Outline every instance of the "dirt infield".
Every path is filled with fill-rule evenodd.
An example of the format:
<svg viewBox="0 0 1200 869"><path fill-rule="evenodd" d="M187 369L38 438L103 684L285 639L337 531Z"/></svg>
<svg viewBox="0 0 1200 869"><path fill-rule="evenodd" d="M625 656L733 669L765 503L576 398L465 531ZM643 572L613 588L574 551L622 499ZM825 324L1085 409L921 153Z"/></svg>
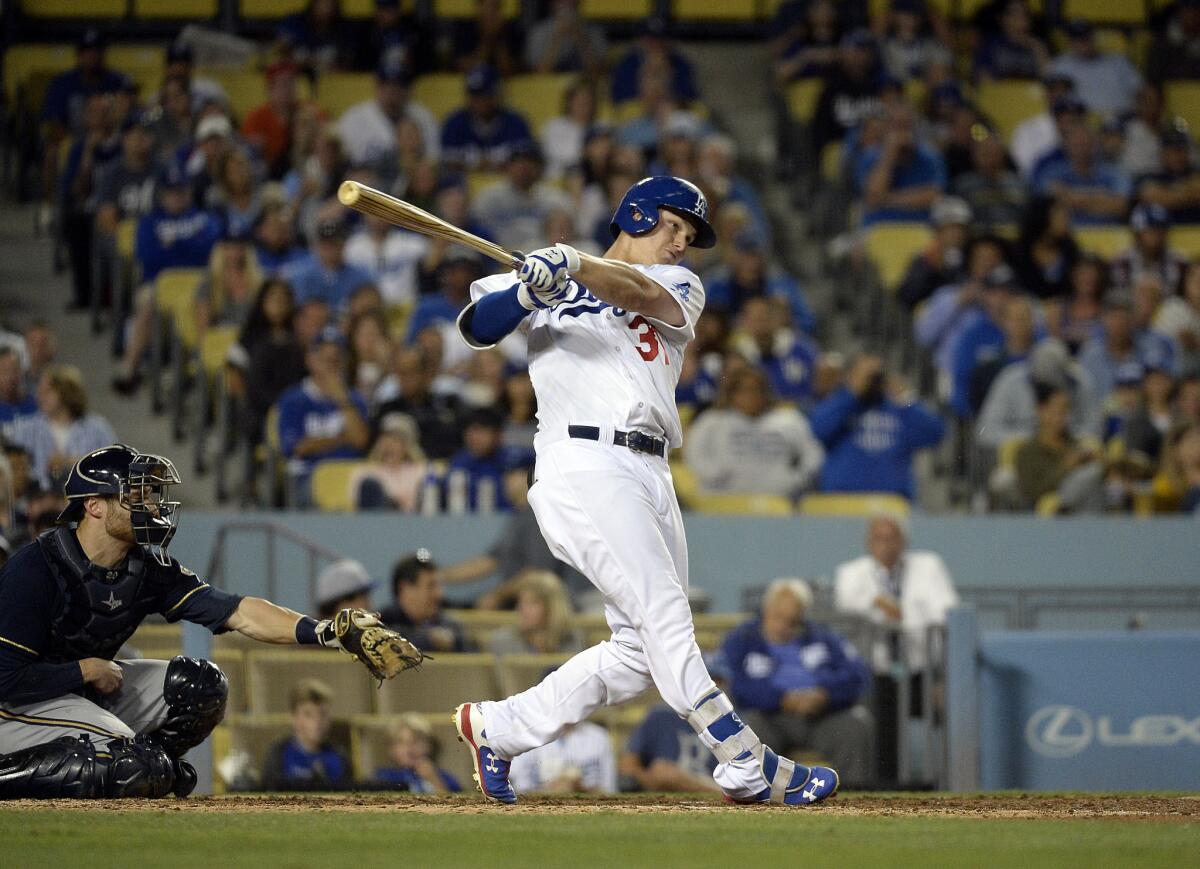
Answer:
<svg viewBox="0 0 1200 869"><path fill-rule="evenodd" d="M185 800L131 801L18 800L0 803L0 811L65 810L87 812L103 811L196 812L204 813L391 812L437 815L489 812L531 815L584 815L592 813L645 814L684 814L726 812L775 813L797 811L785 806L734 807L704 796L645 795L523 798L519 806L495 806L466 795L417 797L391 794L316 795L247 795L210 797ZM1102 819L1191 823L1200 823L1200 794L1186 796L1005 794L964 796L905 794L889 795L849 794L803 811L836 817L950 817L1018 819Z"/></svg>

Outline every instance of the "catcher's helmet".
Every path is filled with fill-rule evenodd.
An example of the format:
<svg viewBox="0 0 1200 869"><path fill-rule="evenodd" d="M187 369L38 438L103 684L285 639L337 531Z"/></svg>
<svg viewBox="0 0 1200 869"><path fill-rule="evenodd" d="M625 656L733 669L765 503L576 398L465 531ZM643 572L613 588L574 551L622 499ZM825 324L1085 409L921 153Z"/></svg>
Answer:
<svg viewBox="0 0 1200 869"><path fill-rule="evenodd" d="M641 235L652 230L658 224L658 207L667 208L688 220L696 228L696 236L691 245L698 248L712 248L716 240L715 232L708 221L708 202L700 189L690 182L674 176L653 176L642 179L629 188L615 212L609 226L614 240L622 230L631 235Z"/></svg>
<svg viewBox="0 0 1200 869"><path fill-rule="evenodd" d="M135 541L163 565L169 561L165 551L177 528L179 501L167 500L167 488L182 481L170 460L157 455L141 453L126 444L114 444L85 454L72 467L64 486L64 494L69 504L58 517L58 522L77 522L83 517L83 502L89 497L114 497L129 510Z"/></svg>

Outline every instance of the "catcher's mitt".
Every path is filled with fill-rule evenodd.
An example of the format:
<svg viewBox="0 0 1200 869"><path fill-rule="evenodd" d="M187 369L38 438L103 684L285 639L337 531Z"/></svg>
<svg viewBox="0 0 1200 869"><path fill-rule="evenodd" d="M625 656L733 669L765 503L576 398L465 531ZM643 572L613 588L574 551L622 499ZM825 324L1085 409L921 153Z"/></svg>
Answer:
<svg viewBox="0 0 1200 869"><path fill-rule="evenodd" d="M408 640L382 623L377 615L360 609L347 608L336 613L333 618L320 623L317 632L319 640L323 645L339 648L361 661L371 674L380 681L391 678L407 669L419 666L425 658L421 650Z"/></svg>

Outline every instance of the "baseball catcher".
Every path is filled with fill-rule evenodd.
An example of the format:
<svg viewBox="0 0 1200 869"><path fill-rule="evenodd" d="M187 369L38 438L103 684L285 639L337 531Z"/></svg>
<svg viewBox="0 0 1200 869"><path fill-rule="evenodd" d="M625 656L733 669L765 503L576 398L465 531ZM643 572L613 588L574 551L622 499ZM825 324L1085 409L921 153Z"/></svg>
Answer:
<svg viewBox="0 0 1200 869"><path fill-rule="evenodd" d="M146 616L158 612L170 622L186 619L217 633L233 630L265 643L317 645L339 649L358 658L376 679L389 678L421 662L422 652L366 611L346 609L321 622L257 597L244 597L214 588L166 553L177 528L179 502L170 500L169 488L181 481L171 461L118 443L85 455L73 467L64 486L68 504L57 525L17 552L0 572L0 798L74 798L187 796L196 785L196 771L182 756L205 739L223 717L229 689L224 674L210 661L180 656L163 660L113 660Z"/></svg>

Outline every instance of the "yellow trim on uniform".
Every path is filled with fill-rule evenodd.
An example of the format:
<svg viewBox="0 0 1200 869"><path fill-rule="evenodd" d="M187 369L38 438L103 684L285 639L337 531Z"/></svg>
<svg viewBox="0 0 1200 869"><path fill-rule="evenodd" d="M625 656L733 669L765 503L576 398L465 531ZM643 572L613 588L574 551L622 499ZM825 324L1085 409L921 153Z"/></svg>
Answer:
<svg viewBox="0 0 1200 869"><path fill-rule="evenodd" d="M28 647L4 637L0 635L0 641L36 657L40 657L39 653Z"/></svg>
<svg viewBox="0 0 1200 869"><path fill-rule="evenodd" d="M39 726L50 726L74 729L81 729L112 738L124 738L122 734L112 732L92 723L69 720L45 718L38 716L22 715L0 708L0 719Z"/></svg>
<svg viewBox="0 0 1200 869"><path fill-rule="evenodd" d="M201 583L201 584L186 594L173 606L164 615L168 615L180 607L186 600L199 591L209 587L209 583Z"/></svg>

